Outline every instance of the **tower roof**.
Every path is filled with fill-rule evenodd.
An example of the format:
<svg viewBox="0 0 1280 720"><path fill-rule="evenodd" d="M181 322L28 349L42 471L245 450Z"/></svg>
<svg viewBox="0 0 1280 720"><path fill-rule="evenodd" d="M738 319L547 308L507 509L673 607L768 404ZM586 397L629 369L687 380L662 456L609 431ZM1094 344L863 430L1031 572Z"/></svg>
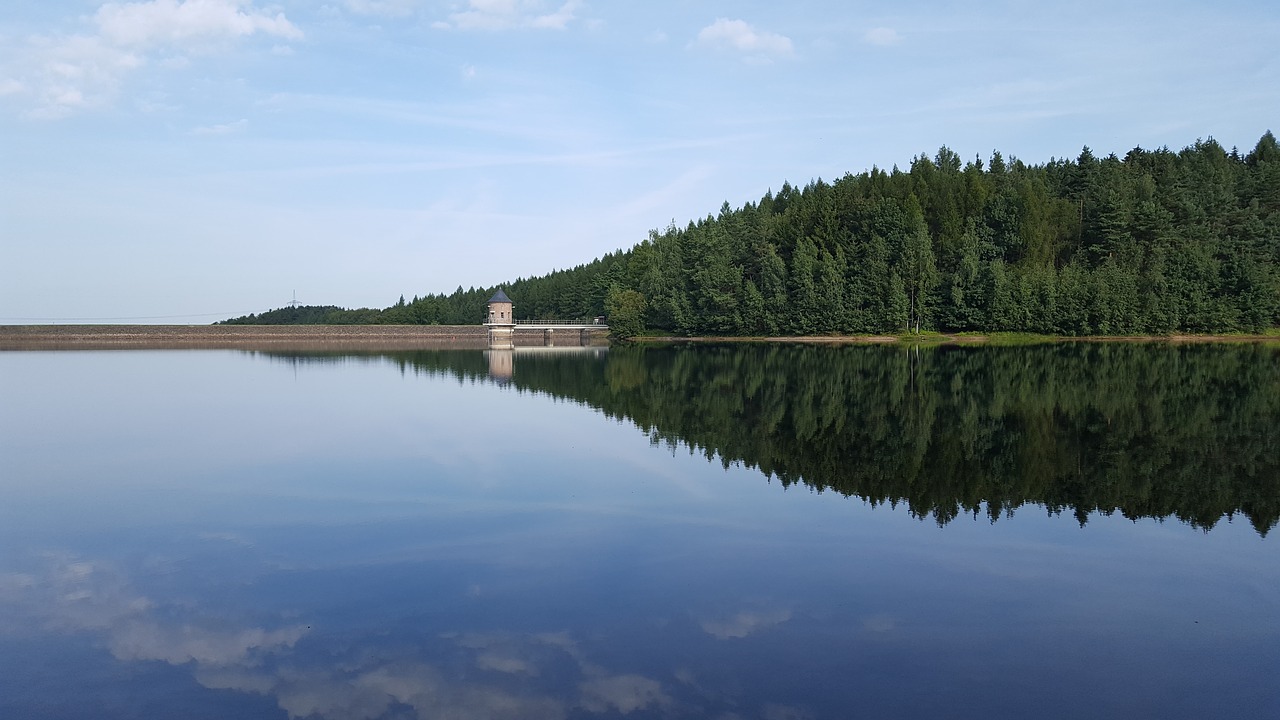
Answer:
<svg viewBox="0 0 1280 720"><path fill-rule="evenodd" d="M503 289L499 288L495 293L488 301L488 303L506 303L513 304L513 302L506 294Z"/></svg>

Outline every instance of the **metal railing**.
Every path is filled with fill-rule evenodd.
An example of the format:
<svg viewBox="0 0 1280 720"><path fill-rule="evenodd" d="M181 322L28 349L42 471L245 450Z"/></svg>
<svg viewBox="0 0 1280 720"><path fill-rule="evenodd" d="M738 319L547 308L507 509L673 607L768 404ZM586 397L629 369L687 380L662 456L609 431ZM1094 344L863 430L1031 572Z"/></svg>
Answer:
<svg viewBox="0 0 1280 720"><path fill-rule="evenodd" d="M515 320L513 323L519 326L534 327L545 326L568 326L590 328L607 328L607 324L603 320L591 319L557 320L551 320L540 319L536 320Z"/></svg>

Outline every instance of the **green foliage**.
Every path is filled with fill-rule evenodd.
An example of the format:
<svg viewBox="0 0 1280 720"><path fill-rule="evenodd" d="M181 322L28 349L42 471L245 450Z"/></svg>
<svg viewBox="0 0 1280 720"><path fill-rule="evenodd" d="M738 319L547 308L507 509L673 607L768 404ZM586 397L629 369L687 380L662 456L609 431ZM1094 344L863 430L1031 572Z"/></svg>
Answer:
<svg viewBox="0 0 1280 720"><path fill-rule="evenodd" d="M271 310L258 314L254 314L226 320L215 324L238 325L308 325L331 324L366 324L376 317L379 311L366 309L356 310L348 310L335 306L303 306L299 305Z"/></svg>
<svg viewBox="0 0 1280 720"><path fill-rule="evenodd" d="M901 263L904 289L908 298L908 326L914 325L915 332L920 332L930 304L928 297L938 282L939 277L930 235L924 228L920 228L906 236L904 244Z"/></svg>
<svg viewBox="0 0 1280 720"><path fill-rule="evenodd" d="M615 286L611 289L605 304L610 328L610 334L615 337L624 339L634 337L642 332L646 307L645 297L635 290L624 290Z"/></svg>
<svg viewBox="0 0 1280 720"><path fill-rule="evenodd" d="M616 276L647 299L646 328L677 334L761 334L892 333L906 330L997 331L1064 335L1259 331L1280 324L1280 148L1269 132L1247 157L1227 153L1210 139L1179 152L1134 149L1123 157L1098 158L1086 147L1075 161L1055 160L1033 167L995 153L985 169L980 159L966 164L948 148L913 159L909 172L873 170L799 188L784 183L781 190L735 210L725 203L717 215L652 234L642 244L575 272L607 272L605 266L630 266ZM555 275L528 281L532 288Z"/></svg>
<svg viewBox="0 0 1280 720"><path fill-rule="evenodd" d="M799 188L789 184L737 209L725 203L718 212L679 228L673 222L629 250L612 253L574 268L504 284L520 319L584 319L603 314L615 287L643 297L643 330L686 335L873 333L935 330L1032 332L1073 335L1190 332L1260 332L1280 324L1280 145L1269 131L1246 156L1227 152L1211 138L1180 151L1133 149L1123 156L1097 157L1086 147L1075 161L1054 159L1034 166L994 153L985 167L979 158L966 164L948 148L912 159L909 171L877 169ZM302 312L290 321L282 309L234 322L364 322L471 324L479 321L492 288L459 289L449 295L427 295L380 310Z"/></svg>

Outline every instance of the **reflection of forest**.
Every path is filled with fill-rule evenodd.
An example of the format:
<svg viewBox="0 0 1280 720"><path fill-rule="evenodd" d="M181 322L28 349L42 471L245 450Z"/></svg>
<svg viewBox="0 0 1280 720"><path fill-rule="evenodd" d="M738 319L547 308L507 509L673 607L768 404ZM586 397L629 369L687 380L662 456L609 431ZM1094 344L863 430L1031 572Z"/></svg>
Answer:
<svg viewBox="0 0 1280 720"><path fill-rule="evenodd" d="M1264 535L1280 519L1280 355L1274 347L1255 345L1162 345L1072 343L1010 348L931 348L764 346L692 346L614 349L603 357L565 355L516 358L511 383L516 388L573 400L635 423L657 443L691 446L724 463L741 462L789 485L800 483L877 503L906 504L912 513L945 523L962 513L985 514L994 520L1027 502L1043 505L1053 512L1071 511L1083 524L1091 511L1130 517L1174 517L1207 530L1225 517L1242 514ZM485 377L489 364L479 352L448 351L389 354L403 368L473 379Z"/></svg>

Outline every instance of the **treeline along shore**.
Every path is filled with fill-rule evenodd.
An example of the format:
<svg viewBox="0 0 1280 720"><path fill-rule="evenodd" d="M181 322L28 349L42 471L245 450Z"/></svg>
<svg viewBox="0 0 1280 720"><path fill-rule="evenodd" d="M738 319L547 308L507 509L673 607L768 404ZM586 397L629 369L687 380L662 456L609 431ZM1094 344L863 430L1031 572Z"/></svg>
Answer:
<svg viewBox="0 0 1280 720"><path fill-rule="evenodd" d="M651 232L643 242L574 268L504 283L519 319L571 319L605 315L615 335L737 336L876 335L933 330L944 332L1011 332L1079 336L1258 333L1280 326L1280 145L1268 130L1248 153L1205 139L1181 150L1135 148L1123 154L1096 155L1086 146L1077 157L1032 164L999 153L965 160L948 148L912 159L906 168L878 169L797 187L788 183L736 208L725 202L716 214ZM385 309L322 307L286 308L227 321L246 324L301 323L467 324L478 321L495 286L403 299Z"/></svg>

